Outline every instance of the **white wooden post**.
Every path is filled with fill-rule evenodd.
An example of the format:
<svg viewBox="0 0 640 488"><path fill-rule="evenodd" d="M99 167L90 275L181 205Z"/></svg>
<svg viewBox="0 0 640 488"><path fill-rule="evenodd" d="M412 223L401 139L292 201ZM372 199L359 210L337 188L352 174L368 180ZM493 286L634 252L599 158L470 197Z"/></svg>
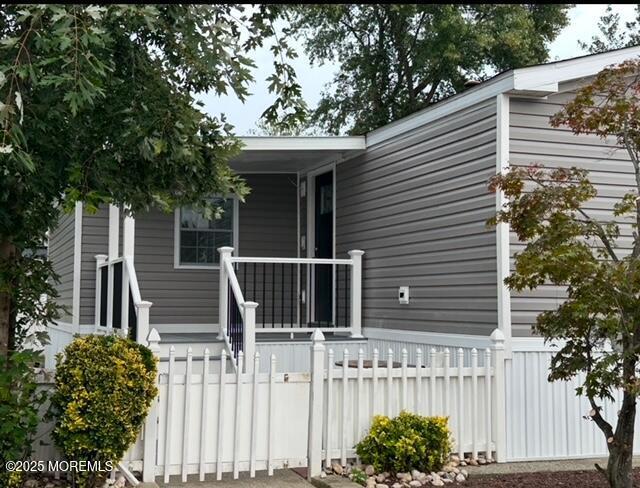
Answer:
<svg viewBox="0 0 640 488"><path fill-rule="evenodd" d="M325 356L324 335L318 328L312 334L311 359L310 363L311 371L309 422L308 447L308 478L319 476L322 469L322 450L323 414L324 371L325 367L324 360ZM329 447L327 444L327 458L330 458Z"/></svg>
<svg viewBox="0 0 640 488"><path fill-rule="evenodd" d="M256 330L255 332L256 324L255 325L256 317L256 308L258 307L258 303L249 301L244 303L244 313L243 350L247 359L245 363L245 372L249 374L253 374L253 361L250 359L254 357L256 345Z"/></svg>
<svg viewBox="0 0 640 488"><path fill-rule="evenodd" d="M141 301L137 308L138 309L137 322L137 334L136 341L141 344L145 344L145 338L149 333L149 317L150 307L152 306L152 302L146 301Z"/></svg>
<svg viewBox="0 0 640 488"><path fill-rule="evenodd" d="M362 298L362 256L364 255L364 251L360 250L352 250L348 252L353 262L352 268L351 279L351 336L355 338L362 338Z"/></svg>
<svg viewBox="0 0 640 488"><path fill-rule="evenodd" d="M506 399L505 390L506 386L505 381L505 334L499 329L495 329L491 335L493 354L495 363L494 368L495 385L494 386L494 411L493 424L495 427L495 458L496 462L505 462L506 436Z"/></svg>
<svg viewBox="0 0 640 488"><path fill-rule="evenodd" d="M227 323L228 305L228 277L225 269L224 262L229 259L233 251L233 247L222 247L218 249L220 255L219 278L219 321L218 319L219 327L218 339L221 340L224 336L224 326L225 328Z"/></svg>
<svg viewBox="0 0 640 488"><path fill-rule="evenodd" d="M122 269L122 294L121 317L121 326L124 334L128 336L129 322L129 280L128 269L125 262L123 260ZM134 218L128 215L124 218L123 225L123 250L122 254L124 259L130 261L133 265L134 249L134 244L135 222Z"/></svg>
<svg viewBox="0 0 640 488"><path fill-rule="evenodd" d="M114 298L113 294L114 282L114 277L112 261L118 257L119 243L119 207L110 204L109 209L108 240L108 267L107 318L107 326L110 330L113 326L113 302Z"/></svg>
<svg viewBox="0 0 640 488"><path fill-rule="evenodd" d="M158 406L159 396L152 403L144 425L143 456L143 482L155 482L156 453L158 413ZM149 334L147 339L149 348L156 357L159 357L160 351L159 341L161 340L158 332L154 327ZM158 384L158 372L156 378L156 384Z"/></svg>
<svg viewBox="0 0 640 488"><path fill-rule="evenodd" d="M95 302L95 311L94 315L95 325L95 331L100 324L101 298L101 265L107 261L108 256L103 254L95 255L96 265Z"/></svg>

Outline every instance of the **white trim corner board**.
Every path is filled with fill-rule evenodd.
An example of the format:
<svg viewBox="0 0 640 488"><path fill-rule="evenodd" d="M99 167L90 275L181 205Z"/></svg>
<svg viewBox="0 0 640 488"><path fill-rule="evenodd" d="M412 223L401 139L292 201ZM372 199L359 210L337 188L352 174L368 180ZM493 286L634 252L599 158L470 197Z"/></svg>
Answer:
<svg viewBox="0 0 640 488"><path fill-rule="evenodd" d="M510 275L510 231L508 223L498 223L496 227L496 254L497 276L497 300L498 328L503 332L505 339L505 350L507 359L511 356L511 300L510 291L504 280ZM509 165L510 137L509 132L510 120L509 113L510 107L508 94L499 94L496 98L496 174L503 174L508 171ZM502 210L507 201L503 191L498 191L496 195L496 211Z"/></svg>

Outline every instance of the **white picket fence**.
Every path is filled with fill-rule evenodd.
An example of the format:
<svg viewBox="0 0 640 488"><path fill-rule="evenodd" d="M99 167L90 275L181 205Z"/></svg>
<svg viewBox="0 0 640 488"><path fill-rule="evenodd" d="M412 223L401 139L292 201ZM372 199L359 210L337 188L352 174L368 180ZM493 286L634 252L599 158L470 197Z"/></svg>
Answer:
<svg viewBox="0 0 640 488"><path fill-rule="evenodd" d="M334 459L344 463L356 456L354 446L363 438L375 414L396 415L402 410L428 415L448 415L454 439L454 452L476 457L480 451L490 458L502 459L504 447L504 390L495 386L504 383L504 341L500 334L493 336L492 350L472 351L471 366L456 367L464 351L417 353L415 364L409 364L406 351L397 359L390 350L382 359L375 350L371 359L366 359L363 351L352 353L345 349L343 361L335 363L333 350L327 351L322 332L316 331L310 351L311 373L277 372L277 358L271 356L269 373L245 373L239 363L237 372L227 373L224 352L219 372L212 373L211 360L207 352L202 360L194 360L191 353L187 353L185 369L177 370L175 349L171 348L168 372L158 375L159 395L147 419L143 435L132 451L141 453L144 481L151 481L161 475L167 483L171 475L180 475L184 482L188 475L197 475L202 481L207 473L215 473L218 480L226 472L237 478L241 471L253 476L257 470L266 470L270 474L278 468L307 466L310 477L319 474L323 464L329 466ZM154 329L149 337L149 347L158 354L160 336ZM252 359L254 365L260 364L260 356L257 352ZM140 464L129 454L128 459L132 465ZM478 365L479 356L483 357L483 366ZM239 355L238 362L244 362L244 357Z"/></svg>

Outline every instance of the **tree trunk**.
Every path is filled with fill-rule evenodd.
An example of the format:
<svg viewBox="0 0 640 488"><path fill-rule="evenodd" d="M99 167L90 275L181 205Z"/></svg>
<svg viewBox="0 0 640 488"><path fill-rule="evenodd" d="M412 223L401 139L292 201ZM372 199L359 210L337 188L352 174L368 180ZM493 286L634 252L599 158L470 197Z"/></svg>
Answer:
<svg viewBox="0 0 640 488"><path fill-rule="evenodd" d="M0 356L7 357L12 346L14 333L14 314L12 308L12 302L11 283L2 283L2 288L7 288L6 292L0 289ZM9 262L14 259L16 250L15 246L7 240L0 241L0 262Z"/></svg>
<svg viewBox="0 0 640 488"><path fill-rule="evenodd" d="M613 488L633 488L632 467L634 432L634 428L636 413L636 397L625 391L623 399L623 403L619 414L613 441L609 443L609 456L606 475L610 486Z"/></svg>

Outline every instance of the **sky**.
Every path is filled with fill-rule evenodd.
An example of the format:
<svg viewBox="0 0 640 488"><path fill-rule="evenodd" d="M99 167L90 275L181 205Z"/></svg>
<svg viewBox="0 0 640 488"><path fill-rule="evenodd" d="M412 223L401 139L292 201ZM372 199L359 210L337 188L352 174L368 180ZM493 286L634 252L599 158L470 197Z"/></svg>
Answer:
<svg viewBox="0 0 640 488"><path fill-rule="evenodd" d="M269 94L265 80L272 72L272 54L265 48L254 52L253 57L257 66L254 72L255 81L250 88L251 96L243 103L231 95L219 97L212 93L203 95L198 98L205 104L204 110L213 115L225 114L228 121L234 125L238 135L247 135L256 130L256 125L263 111L269 106L273 99L273 95ZM550 46L550 60L560 60L587 54L578 45L578 40L589 41L597 32L597 22L606 9L607 4L578 4L569 11L570 22ZM291 63L294 67L306 101L313 108L320 98L321 93L326 84L330 82L337 69L336 65L312 66L305 55L301 45L292 42L300 57ZM635 4L613 4L614 11L620 13L622 22L635 20Z"/></svg>

